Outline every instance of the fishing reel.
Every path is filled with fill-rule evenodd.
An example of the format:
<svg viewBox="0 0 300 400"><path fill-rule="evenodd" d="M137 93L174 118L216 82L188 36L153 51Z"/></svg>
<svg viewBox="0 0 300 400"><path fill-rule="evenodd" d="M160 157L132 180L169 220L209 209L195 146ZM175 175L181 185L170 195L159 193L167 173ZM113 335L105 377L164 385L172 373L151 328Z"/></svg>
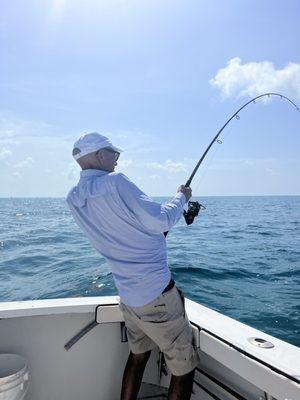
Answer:
<svg viewBox="0 0 300 400"><path fill-rule="evenodd" d="M205 209L205 207L197 201L189 201L188 204L188 210L183 212L184 217L187 224L188 225L192 224L194 220L195 217L198 216L199 213L201 209Z"/></svg>

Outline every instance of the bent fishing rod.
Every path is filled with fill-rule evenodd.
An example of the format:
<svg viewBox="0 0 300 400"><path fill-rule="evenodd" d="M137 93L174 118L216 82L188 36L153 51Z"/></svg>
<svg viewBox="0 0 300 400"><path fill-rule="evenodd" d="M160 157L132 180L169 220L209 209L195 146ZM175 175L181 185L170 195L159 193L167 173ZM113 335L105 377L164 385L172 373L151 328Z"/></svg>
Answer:
<svg viewBox="0 0 300 400"><path fill-rule="evenodd" d="M255 104L257 99L259 99L263 97L267 97L276 96L286 100L294 107L295 107L297 111L300 111L298 106L289 98L279 93L271 93L273 92L262 94L250 100L238 109L225 123L217 133L205 151L196 165L191 175L184 186L189 187L196 173L204 159L214 143L223 143L219 139L219 137L222 132L231 121L235 118L240 120L239 113L246 107L251 103ZM194 218L198 215L201 208L205 209L205 207L196 201L189 201L188 206L188 210L184 212L184 217L187 225L193 224ZM167 232L164 232L165 236L167 235Z"/></svg>

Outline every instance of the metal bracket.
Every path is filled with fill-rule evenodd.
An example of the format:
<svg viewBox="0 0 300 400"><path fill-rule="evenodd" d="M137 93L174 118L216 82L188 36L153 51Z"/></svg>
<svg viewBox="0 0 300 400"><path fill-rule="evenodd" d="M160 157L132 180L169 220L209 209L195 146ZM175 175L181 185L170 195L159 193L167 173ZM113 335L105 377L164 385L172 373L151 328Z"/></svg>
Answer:
<svg viewBox="0 0 300 400"><path fill-rule="evenodd" d="M98 305L95 310L95 316L93 320L84 327L67 342L64 346L65 350L67 351L84 336L88 333L98 325L102 323L115 322L119 322L123 323L124 319L123 320L122 314L119 308L119 303L114 303L112 304L106 304ZM121 341L126 338L127 338L126 334L122 330L122 325L121 328ZM101 318L99 317L100 313L100 307L102 312Z"/></svg>

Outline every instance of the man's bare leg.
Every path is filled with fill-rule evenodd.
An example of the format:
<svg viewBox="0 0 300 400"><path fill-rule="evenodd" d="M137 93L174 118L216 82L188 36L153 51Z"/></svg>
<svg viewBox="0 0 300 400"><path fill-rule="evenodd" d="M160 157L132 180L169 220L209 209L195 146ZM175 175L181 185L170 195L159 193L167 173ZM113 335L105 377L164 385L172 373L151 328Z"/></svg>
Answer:
<svg viewBox="0 0 300 400"><path fill-rule="evenodd" d="M168 400L190 400L190 399L192 392L193 383L194 379L195 369L193 370L187 374L180 376L176 376L172 375L168 395Z"/></svg>
<svg viewBox="0 0 300 400"><path fill-rule="evenodd" d="M121 396L121 400L136 400L141 384L145 367L150 356L151 350L145 353L136 354L130 353L126 365L123 376Z"/></svg>

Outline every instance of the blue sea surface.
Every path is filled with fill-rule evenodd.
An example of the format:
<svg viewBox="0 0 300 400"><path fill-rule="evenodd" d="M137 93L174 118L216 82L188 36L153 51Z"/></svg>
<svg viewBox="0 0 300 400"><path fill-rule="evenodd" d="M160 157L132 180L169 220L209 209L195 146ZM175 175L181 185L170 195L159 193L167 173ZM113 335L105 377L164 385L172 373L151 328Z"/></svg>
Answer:
<svg viewBox="0 0 300 400"><path fill-rule="evenodd" d="M169 266L178 285L188 297L204 305L293 344L300 346L300 300L300 196L270 196L266 197L205 197L198 200L207 207L191 226L186 226L183 217L167 236ZM102 256L94 250L74 222L64 199L58 198L0 198L0 301L6 301L105 295L117 294L109 268ZM163 203L167 198L156 198Z"/></svg>

